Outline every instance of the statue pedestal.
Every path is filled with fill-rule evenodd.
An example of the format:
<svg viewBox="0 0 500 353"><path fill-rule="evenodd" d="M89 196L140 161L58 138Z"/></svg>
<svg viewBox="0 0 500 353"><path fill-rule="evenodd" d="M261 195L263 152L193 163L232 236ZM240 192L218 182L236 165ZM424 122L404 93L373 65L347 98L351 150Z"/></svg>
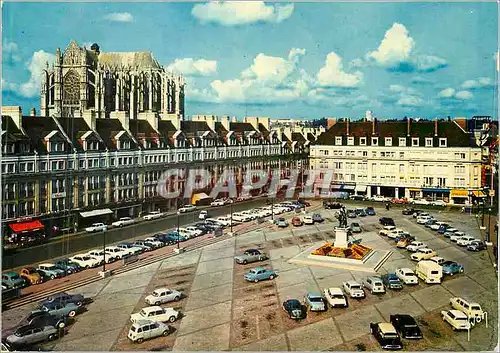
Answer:
<svg viewBox="0 0 500 353"><path fill-rule="evenodd" d="M334 228L335 234L335 238L334 247L341 248L348 248L348 240L347 242L349 228L339 227Z"/></svg>

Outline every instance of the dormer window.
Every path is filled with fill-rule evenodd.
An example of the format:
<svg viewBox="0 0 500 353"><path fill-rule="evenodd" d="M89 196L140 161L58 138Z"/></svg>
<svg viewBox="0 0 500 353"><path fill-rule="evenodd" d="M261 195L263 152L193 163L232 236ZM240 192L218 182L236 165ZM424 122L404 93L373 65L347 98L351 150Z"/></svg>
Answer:
<svg viewBox="0 0 500 353"><path fill-rule="evenodd" d="M354 145L354 137L351 136L347 138L347 145L352 146Z"/></svg>
<svg viewBox="0 0 500 353"><path fill-rule="evenodd" d="M406 138L403 137L402 139L400 136L399 141L399 146L402 147L406 147Z"/></svg>
<svg viewBox="0 0 500 353"><path fill-rule="evenodd" d="M447 147L447 138L439 138L439 147Z"/></svg>
<svg viewBox="0 0 500 353"><path fill-rule="evenodd" d="M425 146L428 147L432 147L433 145L433 138L425 138Z"/></svg>
<svg viewBox="0 0 500 353"><path fill-rule="evenodd" d="M335 145L342 145L342 136L336 136L335 139Z"/></svg>
<svg viewBox="0 0 500 353"><path fill-rule="evenodd" d="M385 137L385 146L392 146L392 137Z"/></svg>
<svg viewBox="0 0 500 353"><path fill-rule="evenodd" d="M362 146L366 146L367 142L366 137L360 137L359 140L359 144Z"/></svg>
<svg viewBox="0 0 500 353"><path fill-rule="evenodd" d="M412 140L412 147L418 147L419 145L419 138L417 137L413 137Z"/></svg>
<svg viewBox="0 0 500 353"><path fill-rule="evenodd" d="M62 142L51 142L53 141L49 142L50 148L50 152L63 152L64 150L64 143Z"/></svg>
<svg viewBox="0 0 500 353"><path fill-rule="evenodd" d="M378 137L372 137L371 140L371 145L374 146L378 146Z"/></svg>
<svg viewBox="0 0 500 353"><path fill-rule="evenodd" d="M130 141L126 140L124 141L119 141L119 149L130 149Z"/></svg>

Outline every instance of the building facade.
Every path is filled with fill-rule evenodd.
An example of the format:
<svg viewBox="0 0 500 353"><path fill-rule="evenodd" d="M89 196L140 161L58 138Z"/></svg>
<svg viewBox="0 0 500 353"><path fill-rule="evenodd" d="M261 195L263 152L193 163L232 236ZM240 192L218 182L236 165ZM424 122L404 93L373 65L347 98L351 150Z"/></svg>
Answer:
<svg viewBox="0 0 500 353"><path fill-rule="evenodd" d="M371 197L377 195L395 198L441 200L453 204L469 204L476 198L485 197L481 174L483 164L484 142L478 141L458 123L452 120L418 121L410 119L395 121L364 120L351 122L345 118L342 122L335 122L328 131L321 135L310 149L310 168L319 180L325 179L327 171L332 174L331 191L346 191Z"/></svg>

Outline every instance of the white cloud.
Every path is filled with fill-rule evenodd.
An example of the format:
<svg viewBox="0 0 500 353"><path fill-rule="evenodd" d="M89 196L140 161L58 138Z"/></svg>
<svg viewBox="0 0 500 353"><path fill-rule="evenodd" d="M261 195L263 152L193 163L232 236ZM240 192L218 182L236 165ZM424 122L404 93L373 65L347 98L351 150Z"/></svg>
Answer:
<svg viewBox="0 0 500 353"><path fill-rule="evenodd" d="M128 23L133 22L133 16L129 13L128 12L118 13L114 12L116 13L110 13L104 16L105 19L114 22L121 22Z"/></svg>
<svg viewBox="0 0 500 353"><path fill-rule="evenodd" d="M217 71L217 61L211 60L207 60L203 59L195 60L191 58L185 58L183 59L176 59L174 62L167 66L167 70L175 72L180 73L187 76L209 76L215 74Z"/></svg>
<svg viewBox="0 0 500 353"><path fill-rule="evenodd" d="M26 67L30 74L30 78L25 82L21 84L12 83L6 82L2 80L2 84L5 89L14 91L21 95L21 96L30 98L37 96L40 92L40 87L42 76L43 71L46 67L46 63L52 64L54 62L55 56L54 54L48 53L42 50L34 52L32 57L30 61L26 63Z"/></svg>
<svg viewBox="0 0 500 353"><path fill-rule="evenodd" d="M260 21L264 22L279 23L287 19L292 15L294 8L294 4L280 5L268 5L261 1L244 1L240 2L228 1L221 2L217 1L213 1L202 4L197 4L193 6L192 15L203 23L212 22L227 26L241 25L255 23Z"/></svg>
<svg viewBox="0 0 500 353"><path fill-rule="evenodd" d="M4 63L14 62L18 62L22 60L21 56L19 54L19 49L17 44L13 42L3 41L2 45L2 49L3 59Z"/></svg>
<svg viewBox="0 0 500 353"><path fill-rule="evenodd" d="M373 64L394 71L411 72L415 71L420 72L431 72L444 67L448 64L445 59L435 56L426 54L414 55L413 51L415 47L415 41L409 34L408 29L402 24L396 22L386 32L384 38L376 50L369 52L366 56L366 63L361 59L356 59L351 62L351 66L358 67L368 64Z"/></svg>
<svg viewBox="0 0 500 353"><path fill-rule="evenodd" d="M412 88L403 86L401 85L394 84L389 86L389 90L393 92L404 93L406 94L421 95L419 92Z"/></svg>
<svg viewBox="0 0 500 353"><path fill-rule="evenodd" d="M292 48L289 53L288 60L280 57L276 57L268 56L262 53L259 53L251 66L242 72L242 77L248 79L255 79L261 81L268 81L278 83L282 82L296 69L296 65L301 57L305 54L305 50L303 49Z"/></svg>
<svg viewBox="0 0 500 353"><path fill-rule="evenodd" d="M455 98L463 100L468 100L473 98L473 94L471 92L464 90L462 91L460 91L455 94Z"/></svg>
<svg viewBox="0 0 500 353"><path fill-rule="evenodd" d="M289 53L288 58L289 61L296 63L300 60L300 58L306 54L306 50L303 48L292 48Z"/></svg>
<svg viewBox="0 0 500 353"><path fill-rule="evenodd" d="M452 88L447 88L442 90L438 93L438 97L441 98L450 98L454 96L456 91Z"/></svg>
<svg viewBox="0 0 500 353"><path fill-rule="evenodd" d="M493 81L488 77L482 77L475 79L471 80L467 80L462 83L460 87L464 89L474 89L485 88L493 86Z"/></svg>
<svg viewBox="0 0 500 353"><path fill-rule="evenodd" d="M1 79L2 91L12 91L16 92L18 89L18 85L14 83L9 82L4 80L4 78Z"/></svg>
<svg viewBox="0 0 500 353"><path fill-rule="evenodd" d="M359 71L357 71L351 74L344 71L342 62L342 58L334 52L330 52L327 56L324 67L320 69L317 75L318 82L321 86L340 87L355 87L361 84L363 78L363 74Z"/></svg>
<svg viewBox="0 0 500 353"><path fill-rule="evenodd" d="M404 96L400 97L396 103L397 105L407 107L416 107L421 106L425 103L424 102L420 97L408 95L409 96Z"/></svg>

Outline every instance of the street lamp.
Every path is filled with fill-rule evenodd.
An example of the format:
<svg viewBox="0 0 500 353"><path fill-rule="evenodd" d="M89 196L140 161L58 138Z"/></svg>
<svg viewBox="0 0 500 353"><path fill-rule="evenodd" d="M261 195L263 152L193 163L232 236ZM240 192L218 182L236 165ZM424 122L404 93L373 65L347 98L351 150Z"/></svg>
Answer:
<svg viewBox="0 0 500 353"><path fill-rule="evenodd" d="M233 230L233 203L231 199L230 206L230 230L232 236Z"/></svg>
<svg viewBox="0 0 500 353"><path fill-rule="evenodd" d="M490 207L488 210L489 214L488 212L488 228L486 234L486 242L490 242L490 237L491 217L491 213L492 209Z"/></svg>
<svg viewBox="0 0 500 353"><path fill-rule="evenodd" d="M106 244L106 229L103 229L103 267L102 272L105 273L106 269L106 250L105 252Z"/></svg>

